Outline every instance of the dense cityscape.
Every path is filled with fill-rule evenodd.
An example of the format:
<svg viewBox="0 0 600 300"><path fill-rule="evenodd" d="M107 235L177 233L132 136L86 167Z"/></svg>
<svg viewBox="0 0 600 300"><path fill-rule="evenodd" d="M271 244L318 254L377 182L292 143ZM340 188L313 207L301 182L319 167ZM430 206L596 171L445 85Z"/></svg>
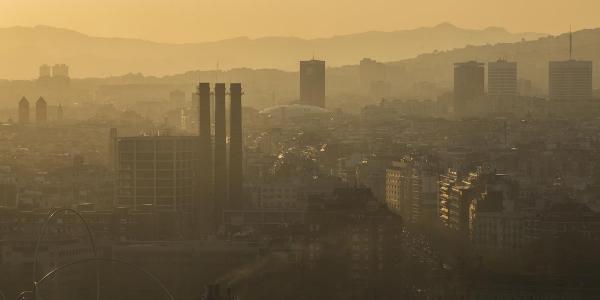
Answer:
<svg viewBox="0 0 600 300"><path fill-rule="evenodd" d="M516 36L490 43L423 52L415 58L394 62L365 57L350 64L332 66L318 53L287 62L297 70L246 68L213 69L161 76L132 73L122 76L72 77L77 65L51 60L30 71L34 79L0 80L0 299L167 299L190 300L297 299L596 299L599 293L600 251L600 86L596 75L600 61L591 37L600 38L600 29L531 37ZM447 33L461 30L446 22L431 29Z"/></svg>

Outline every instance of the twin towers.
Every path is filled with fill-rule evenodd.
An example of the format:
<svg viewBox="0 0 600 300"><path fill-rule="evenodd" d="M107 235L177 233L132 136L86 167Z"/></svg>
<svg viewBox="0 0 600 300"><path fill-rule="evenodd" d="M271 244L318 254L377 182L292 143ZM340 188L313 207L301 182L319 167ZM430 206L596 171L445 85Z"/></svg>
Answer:
<svg viewBox="0 0 600 300"><path fill-rule="evenodd" d="M243 197L243 166L242 106L241 102L242 88L240 83L231 83L229 87L230 104L229 127L230 136L228 153L227 149L226 84L217 82L212 93L210 83L203 83L198 84L198 96L199 104L198 119L200 146L199 152L200 156L199 165L199 189L202 199L214 198L213 204L214 217L218 218L216 223L221 223L223 210L238 210L244 208ZM214 148L211 130L211 94L214 95Z"/></svg>

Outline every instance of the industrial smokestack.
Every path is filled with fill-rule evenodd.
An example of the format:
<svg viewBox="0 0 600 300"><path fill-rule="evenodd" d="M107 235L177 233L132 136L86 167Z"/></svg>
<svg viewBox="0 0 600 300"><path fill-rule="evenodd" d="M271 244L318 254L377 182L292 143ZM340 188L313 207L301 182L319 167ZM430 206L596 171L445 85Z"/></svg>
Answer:
<svg viewBox="0 0 600 300"><path fill-rule="evenodd" d="M230 95L231 99L230 112L230 148L229 152L230 156L229 163L229 201L230 209L243 209L243 181L242 174L243 170L242 165L243 146L242 141L242 107L241 103L242 89L240 83L232 83L230 86Z"/></svg>
<svg viewBox="0 0 600 300"><path fill-rule="evenodd" d="M213 168L213 160L211 132L211 122L210 118L211 114L210 105L210 83L200 83L198 87L199 111L198 125L199 127L199 152L198 173L199 181L198 190L199 202L196 208L195 218L198 223L200 231L206 231L211 221L209 220L213 217L211 213L213 208L212 198L213 186L212 188Z"/></svg>
<svg viewBox="0 0 600 300"><path fill-rule="evenodd" d="M215 142L214 165L215 182L214 186L215 204L215 218L217 226L221 224L223 207L226 205L227 199L227 163L226 128L226 88L224 83L215 83Z"/></svg>

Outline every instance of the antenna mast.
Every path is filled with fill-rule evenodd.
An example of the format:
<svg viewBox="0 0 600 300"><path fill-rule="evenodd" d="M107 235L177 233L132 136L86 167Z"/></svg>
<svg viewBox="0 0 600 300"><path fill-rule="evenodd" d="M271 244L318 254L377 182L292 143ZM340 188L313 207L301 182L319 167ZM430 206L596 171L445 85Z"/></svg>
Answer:
<svg viewBox="0 0 600 300"><path fill-rule="evenodd" d="M569 42L569 60L572 60L573 44L573 36L571 27L570 25Z"/></svg>

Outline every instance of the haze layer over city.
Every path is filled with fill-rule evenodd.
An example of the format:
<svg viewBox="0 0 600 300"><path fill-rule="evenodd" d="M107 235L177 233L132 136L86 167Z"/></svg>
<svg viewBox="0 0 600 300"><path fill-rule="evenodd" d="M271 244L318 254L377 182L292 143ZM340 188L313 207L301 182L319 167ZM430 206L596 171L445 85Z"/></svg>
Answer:
<svg viewBox="0 0 600 300"><path fill-rule="evenodd" d="M600 289L600 109L600 2L583 0L569 2L444 0L403 1L297 0L103 0L9 0L0 2L0 294L0 299L36 300L41 299L313 300L418 299L597 299Z"/></svg>

